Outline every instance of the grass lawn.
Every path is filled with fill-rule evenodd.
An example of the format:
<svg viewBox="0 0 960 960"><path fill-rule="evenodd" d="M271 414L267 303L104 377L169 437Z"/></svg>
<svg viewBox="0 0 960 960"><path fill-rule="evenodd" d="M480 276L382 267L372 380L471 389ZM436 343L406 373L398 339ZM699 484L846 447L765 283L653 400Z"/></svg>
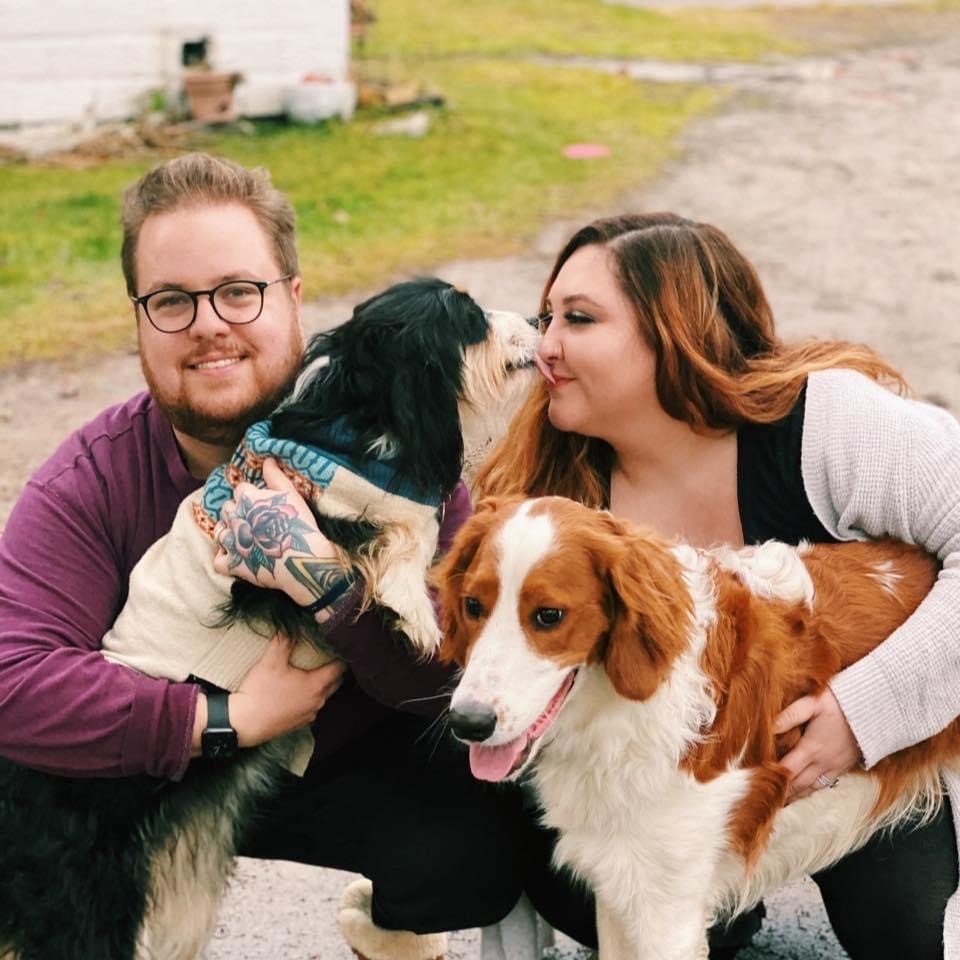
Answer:
<svg viewBox="0 0 960 960"><path fill-rule="evenodd" d="M601 204L651 175L668 155L680 126L715 103L715 91L687 87L641 85L626 78L536 61L541 55L645 56L682 59L751 59L769 51L789 51L789 45L771 33L762 14L688 14L671 16L584 0L480 0L466 7L458 0L374 0L378 20L354 63L364 76L414 80L444 97L444 107L432 111L429 132L420 139L378 136L374 129L383 117L360 112L352 123L304 127L261 122L252 136L234 132L204 135L196 145L247 164L265 164L296 205L302 268L309 297L381 282L452 256L496 255L519 248L552 213L566 215ZM122 188L159 159L159 155L75 170L40 164L0 166L0 366L46 358L69 358L132 347L133 324L119 269L118 207ZM608 145L610 157L589 161L567 160L560 151L565 144L588 141Z"/></svg>

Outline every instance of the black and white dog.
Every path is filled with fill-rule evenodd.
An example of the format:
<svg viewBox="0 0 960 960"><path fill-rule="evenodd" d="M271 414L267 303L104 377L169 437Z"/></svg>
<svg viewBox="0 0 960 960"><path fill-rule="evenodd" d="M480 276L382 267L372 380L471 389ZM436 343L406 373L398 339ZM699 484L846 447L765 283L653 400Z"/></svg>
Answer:
<svg viewBox="0 0 960 960"><path fill-rule="evenodd" d="M485 313L469 296L441 280L426 278L398 284L359 305L345 324L311 339L293 395L268 421L251 428L230 464L181 505L171 532L148 551L132 573L128 603L104 642L104 656L150 674L181 681L192 675L233 690L278 629L296 629L297 609L283 594L243 587L213 570L212 524L233 480L256 479L263 456L276 456L308 499L320 525L363 573L367 601L381 606L390 622L424 655L432 652L438 639L424 579L436 547L439 507L458 482L464 457L464 439L503 429L530 386L537 333L519 314ZM218 762L194 761L178 784L142 776L120 779L75 779L52 776L0 760L0 960L184 960L198 956L210 936L244 824L281 765L301 769L312 742L305 730ZM330 658L304 630L291 662L310 667Z"/></svg>

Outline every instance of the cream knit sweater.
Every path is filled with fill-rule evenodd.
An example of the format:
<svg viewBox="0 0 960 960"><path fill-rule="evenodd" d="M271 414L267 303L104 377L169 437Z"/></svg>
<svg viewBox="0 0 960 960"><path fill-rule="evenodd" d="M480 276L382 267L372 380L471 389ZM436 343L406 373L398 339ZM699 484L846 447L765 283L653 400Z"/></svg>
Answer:
<svg viewBox="0 0 960 960"><path fill-rule="evenodd" d="M857 739L868 768L887 755L936 734L960 714L960 422L938 407L899 398L862 375L846 369L811 374L807 390L801 460L804 485L813 509L825 528L842 541L887 536L920 545L940 559L943 568L930 594L908 620L868 656L837 675L830 684ZM960 890L948 902L944 931L945 960L960 960ZM960 838L960 766L943 774Z"/></svg>

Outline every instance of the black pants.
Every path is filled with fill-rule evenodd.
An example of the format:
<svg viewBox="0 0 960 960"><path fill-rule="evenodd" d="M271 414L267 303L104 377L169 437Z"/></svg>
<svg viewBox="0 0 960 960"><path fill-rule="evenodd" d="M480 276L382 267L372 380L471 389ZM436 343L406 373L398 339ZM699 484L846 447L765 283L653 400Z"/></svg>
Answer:
<svg viewBox="0 0 960 960"><path fill-rule="evenodd" d="M834 932L852 960L943 960L942 928L946 903L958 885L957 844L949 802L936 818L922 826L905 825L890 833L879 834L858 851L813 877L820 889ZM540 829L527 870L527 893L541 915L551 924L585 945L596 947L593 900L588 891L563 876L542 867L552 854L554 836ZM717 927L710 931L711 956L732 956L738 947L747 945L762 922L762 905L756 910L735 919L728 928Z"/></svg>
<svg viewBox="0 0 960 960"><path fill-rule="evenodd" d="M541 827L529 797L513 786L497 787L475 781L469 773L464 749L425 727L424 722L398 714L321 765L305 781L289 776L260 814L240 848L243 855L271 859L283 859L362 873L374 881L373 917L380 926L423 933L485 926L504 918L524 888L540 914L553 926L584 945L596 946L594 907L591 891L551 865L554 835ZM958 885L956 839L948 805L924 827L903 827L889 835L877 836L861 850L815 877L837 936L853 960L942 960L942 924L946 901ZM715 955L731 956L736 947L748 943L763 914L759 910L740 919L728 930L710 931Z"/></svg>
<svg viewBox="0 0 960 960"><path fill-rule="evenodd" d="M958 886L957 845L951 810L948 801L934 820L921 827L904 826L890 834L878 834L860 850L813 877L820 889L829 918L839 941L852 959L891 960L943 960L942 928L946 903Z"/></svg>
<svg viewBox="0 0 960 960"><path fill-rule="evenodd" d="M361 873L374 881L373 920L386 929L407 929L422 933L471 928L497 922L509 912L522 892L525 852L525 824L514 792L476 781L469 772L464 748L445 739L417 719L394 713L390 719L323 762L303 780L288 775L275 796L263 806L239 850L244 856L287 860Z"/></svg>

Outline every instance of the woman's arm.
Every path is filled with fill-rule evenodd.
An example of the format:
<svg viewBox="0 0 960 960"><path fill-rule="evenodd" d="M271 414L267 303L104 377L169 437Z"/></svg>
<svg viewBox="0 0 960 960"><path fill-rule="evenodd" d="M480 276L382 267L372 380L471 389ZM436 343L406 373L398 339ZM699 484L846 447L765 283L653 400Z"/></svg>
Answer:
<svg viewBox="0 0 960 960"><path fill-rule="evenodd" d="M889 537L918 544L939 559L943 567L932 590L912 616L873 652L835 677L830 687L855 735L867 766L898 750L936 734L960 714L960 423L944 410L897 397L862 376L848 371L832 371L811 376L808 390L802 456L804 481L811 503L825 527L842 539Z"/></svg>

